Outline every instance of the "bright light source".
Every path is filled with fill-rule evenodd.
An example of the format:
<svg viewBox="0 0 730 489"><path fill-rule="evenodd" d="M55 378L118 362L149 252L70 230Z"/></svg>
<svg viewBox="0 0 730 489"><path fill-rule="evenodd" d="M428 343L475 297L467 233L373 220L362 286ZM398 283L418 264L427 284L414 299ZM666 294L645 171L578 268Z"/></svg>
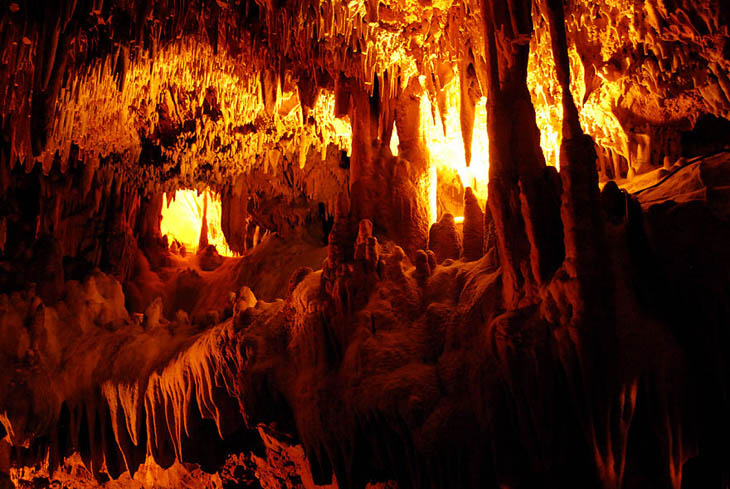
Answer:
<svg viewBox="0 0 730 489"><path fill-rule="evenodd" d="M486 201L488 185L489 163L489 142L486 127L486 100L483 96L477 103L475 109L475 118L472 136L472 154L471 163L467 167L462 135L460 115L460 101L459 78L454 76L454 80L444 87L446 99L446 114L442 115L437 107L433 107L428 97L424 95L421 100L422 126L432 160L438 172L438 182L439 192L451 186L456 192L463 192L463 188L471 187L475 195L482 204ZM435 201L430 204L435 208Z"/></svg>
<svg viewBox="0 0 730 489"><path fill-rule="evenodd" d="M443 122L438 107L434 107L425 92L420 99L421 129L428 148L433 166L426 180L431 222L438 220L438 193L442 186L458 186L461 182L461 190L470 186L481 203L486 202L489 166L489 143L486 128L486 98L482 97L477 103L475 110L475 118L472 141L472 162L467 168L460 119L460 98L458 76L445 87L447 110ZM389 147L393 155L398 155L399 140L397 130L394 125Z"/></svg>
<svg viewBox="0 0 730 489"><path fill-rule="evenodd" d="M160 228L161 234L167 235L170 242L176 240L185 246L186 251L193 253L197 252L205 207L205 200L207 195L207 212L206 216L208 235L208 243L215 246L219 254L226 256L237 256L228 246L221 225L222 208L220 198L216 193L206 190L202 195L193 190L177 190L172 200L168 200L168 194L163 194L162 218Z"/></svg>

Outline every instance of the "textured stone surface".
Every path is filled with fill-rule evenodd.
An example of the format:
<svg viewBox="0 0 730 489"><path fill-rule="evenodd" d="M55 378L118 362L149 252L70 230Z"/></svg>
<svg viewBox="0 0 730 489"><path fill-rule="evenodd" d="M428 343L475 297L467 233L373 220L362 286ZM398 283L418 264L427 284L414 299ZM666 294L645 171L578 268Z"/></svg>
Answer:
<svg viewBox="0 0 730 489"><path fill-rule="evenodd" d="M286 1L202 0L196 2L31 0L1 5L0 32L0 485L26 487L395 487L406 488L521 487L712 487L727 479L728 304L730 179L727 152L730 109L729 9L723 0L597 0ZM160 232L163 204L178 188L221 197L220 230L238 256L222 257L207 244L209 215L204 208L199 254L187 253ZM461 229L447 209L458 214L464 201Z"/></svg>
<svg viewBox="0 0 730 489"><path fill-rule="evenodd" d="M447 213L442 215L440 220L432 225L429 232L429 249L433 251L436 256L439 263L443 262L446 259L458 259L461 255L462 247L461 236L456 226L453 215Z"/></svg>

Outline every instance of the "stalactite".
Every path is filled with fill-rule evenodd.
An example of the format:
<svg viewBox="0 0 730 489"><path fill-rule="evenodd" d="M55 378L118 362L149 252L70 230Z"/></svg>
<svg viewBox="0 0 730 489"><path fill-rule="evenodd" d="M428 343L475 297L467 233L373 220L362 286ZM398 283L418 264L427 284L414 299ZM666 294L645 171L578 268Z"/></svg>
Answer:
<svg viewBox="0 0 730 489"><path fill-rule="evenodd" d="M459 81L460 91L460 113L461 131L463 140L465 155L465 159L467 167L470 165L472 157L472 141L474 128L475 108L477 102L481 96L481 92L473 65L466 59L460 65ZM440 110L445 109L440 106Z"/></svg>
<svg viewBox="0 0 730 489"><path fill-rule="evenodd" d="M579 278L581 289L580 296L572 300L576 317L582 317L582 310L592 310L601 309L604 292L596 289L597 285L606 283L605 258L606 254L603 224L601 217L595 152L592 139L584 134L579 121L578 112L570 91L570 70L564 20L563 6L551 0L545 0L545 12L549 23L557 76L563 91L563 141L561 145L561 173L563 195L561 212L565 237L565 253L570 275Z"/></svg>
<svg viewBox="0 0 730 489"><path fill-rule="evenodd" d="M229 246L234 252L243 253L246 248L246 235L248 223L248 191L243 177L239 177L231 187L221 195L221 202L222 214L221 218L222 230Z"/></svg>
<svg viewBox="0 0 730 489"><path fill-rule="evenodd" d="M160 228L163 199L163 195L157 195L142 201L140 208L138 221L135 227L135 233L138 237L137 239L144 245L152 245L161 239Z"/></svg>
<svg viewBox="0 0 730 489"><path fill-rule="evenodd" d="M306 123L308 118L309 112L314 106L320 89L316 81L310 73L303 73L300 77L297 83L298 94L302 105L304 121L301 122Z"/></svg>
<svg viewBox="0 0 730 489"><path fill-rule="evenodd" d="M350 190L352 202L351 219L356 222L362 219L371 219L376 227L385 231L395 242L401 244L410 254L426 246L429 220L428 199L431 174L430 169L431 163L420 126L413 121L420 121L420 96L423 88L413 79L408 89L401 93L396 101L381 102L363 91L353 92L350 118L353 125L353 146L350 161ZM389 131L381 126L391 123L393 115L388 114L395 102L394 116L399 132L399 157L393 157L388 149L388 142L380 138ZM384 104L386 115L381 118L381 108Z"/></svg>
<svg viewBox="0 0 730 489"><path fill-rule="evenodd" d="M273 117L278 110L278 106L280 99L281 85L281 81L277 72L273 69L266 69L261 76L261 85L263 104L268 115Z"/></svg>
<svg viewBox="0 0 730 489"><path fill-rule="evenodd" d="M208 226L207 222L208 206L208 194L207 189L204 194L203 206L201 224L201 229L199 235L200 236L198 246L198 250L204 250L208 245Z"/></svg>
<svg viewBox="0 0 730 489"><path fill-rule="evenodd" d="M510 308L516 306L525 295L532 295L535 284L547 280L562 260L561 244L556 238L556 226L559 222L554 180L549 178L539 144L539 134L535 121L535 114L527 87L527 66L529 46L518 39L520 35L529 35L532 30L529 4L516 2L485 2L485 7L488 96L488 127L490 149L489 208L495 224L500 261L505 275L505 301ZM514 44L510 50L497 45L496 31L503 28Z"/></svg>
<svg viewBox="0 0 730 489"><path fill-rule="evenodd" d="M427 145L420 124L421 116L420 101L424 89L414 77L399 96L395 110L395 121L399 136L399 157L407 161L408 171L403 181L399 185L411 185L415 187L416 199L412 200L406 209L407 203L400 203L401 209L395 209L395 215L402 222L394 226L406 226L410 229L403 230L402 245L410 251L414 248L425 248L430 220L429 210L430 200L430 187L437 184L431 181L433 175L431 171L432 165ZM401 168L396 168L397 173Z"/></svg>

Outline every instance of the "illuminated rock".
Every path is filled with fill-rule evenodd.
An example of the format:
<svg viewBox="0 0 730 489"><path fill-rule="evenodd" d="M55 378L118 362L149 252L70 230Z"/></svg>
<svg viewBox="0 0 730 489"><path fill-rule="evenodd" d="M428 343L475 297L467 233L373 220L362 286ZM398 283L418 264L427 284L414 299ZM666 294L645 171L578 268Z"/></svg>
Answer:
<svg viewBox="0 0 730 489"><path fill-rule="evenodd" d="M730 220L730 78L728 8L722 0L571 1L550 0L318 1L83 2L60 0L53 2L9 2L0 13L0 368L0 487L336 487L345 488L580 487L713 487L727 479L728 341Z"/></svg>

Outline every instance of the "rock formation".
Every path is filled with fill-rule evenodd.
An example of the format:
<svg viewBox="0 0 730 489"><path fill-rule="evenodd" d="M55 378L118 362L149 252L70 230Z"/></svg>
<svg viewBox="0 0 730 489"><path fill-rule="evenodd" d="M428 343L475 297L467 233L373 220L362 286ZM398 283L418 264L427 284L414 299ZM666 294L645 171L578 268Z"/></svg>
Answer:
<svg viewBox="0 0 730 489"><path fill-rule="evenodd" d="M725 488L730 478L730 383L730 111L730 9L724 0L610 0L262 1L25 0L0 4L0 462L0 487L437 488Z"/></svg>

